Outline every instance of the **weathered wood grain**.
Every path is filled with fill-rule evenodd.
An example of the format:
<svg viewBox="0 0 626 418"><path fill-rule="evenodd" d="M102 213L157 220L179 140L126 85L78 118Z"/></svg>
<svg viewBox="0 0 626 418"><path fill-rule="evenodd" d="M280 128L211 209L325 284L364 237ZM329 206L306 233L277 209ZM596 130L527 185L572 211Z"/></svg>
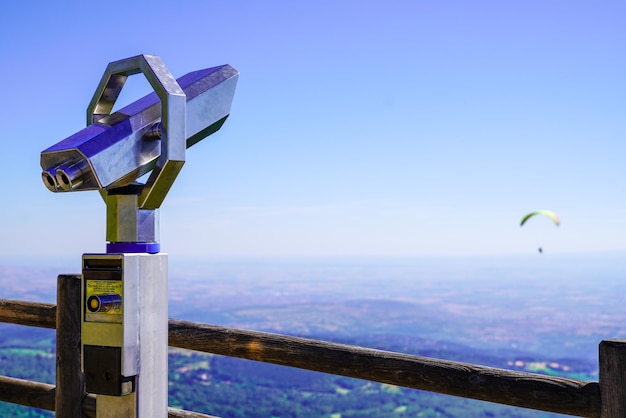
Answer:
<svg viewBox="0 0 626 418"><path fill-rule="evenodd" d="M528 408L579 416L600 417L600 393L598 383L507 370L358 347L260 332L239 330L185 321L170 319L169 345L176 347L253 360L369 380L422 390Z"/></svg>
<svg viewBox="0 0 626 418"><path fill-rule="evenodd" d="M47 384L3 376L0 376L0 401L8 402L47 410L54 410L55 398L55 389L54 385Z"/></svg>
<svg viewBox="0 0 626 418"><path fill-rule="evenodd" d="M77 418L82 416L82 399L86 396L84 378L81 367L81 275L60 275L57 280L57 288L56 331L56 379L55 418Z"/></svg>
<svg viewBox="0 0 626 418"><path fill-rule="evenodd" d="M601 418L626 418L626 339L612 339L602 341L599 347L599 370L602 405Z"/></svg>
<svg viewBox="0 0 626 418"><path fill-rule="evenodd" d="M27 302L16 300L0 299L0 322L54 329L56 326L56 305L43 303Z"/></svg>
<svg viewBox="0 0 626 418"><path fill-rule="evenodd" d="M55 411L55 386L48 384L35 382L3 376L0 376L0 401L13 403L35 408ZM168 408L168 418L217 418L217 417L200 413L173 408ZM82 412L86 418L96 418L96 396L92 394L85 396L82 401Z"/></svg>

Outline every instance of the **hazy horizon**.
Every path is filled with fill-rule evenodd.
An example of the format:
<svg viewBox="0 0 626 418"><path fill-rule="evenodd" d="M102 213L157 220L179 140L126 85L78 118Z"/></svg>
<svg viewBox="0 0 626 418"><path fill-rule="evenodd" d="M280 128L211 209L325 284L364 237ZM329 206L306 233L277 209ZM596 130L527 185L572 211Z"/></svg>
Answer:
<svg viewBox="0 0 626 418"><path fill-rule="evenodd" d="M185 260L181 258L169 258L169 317L227 326L325 338L325 334L315 334L314 330L334 329L337 335L329 334L328 338L349 338L351 332L373 330L416 338L427 338L489 350L512 349L562 357L579 356L592 360L597 357L597 346L602 339L626 337L626 317L623 312L621 296L626 292L626 259L622 253L557 256L535 254L506 257L427 257L405 259L272 259ZM25 265L0 260L0 282L4 284L3 298L40 302L55 303L57 274L79 273L80 258L64 267ZM356 323L349 325L343 321L349 318ZM407 318L396 324L392 321Z"/></svg>

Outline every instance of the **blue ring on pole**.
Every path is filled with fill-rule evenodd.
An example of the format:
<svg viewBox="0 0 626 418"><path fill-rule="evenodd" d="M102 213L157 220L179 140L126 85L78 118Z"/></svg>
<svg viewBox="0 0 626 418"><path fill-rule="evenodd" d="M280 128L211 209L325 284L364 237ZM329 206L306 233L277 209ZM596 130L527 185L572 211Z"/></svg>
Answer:
<svg viewBox="0 0 626 418"><path fill-rule="evenodd" d="M111 243L107 243L106 252L109 253L148 253L152 254L160 252L160 243L156 242L143 243L139 242L113 242Z"/></svg>

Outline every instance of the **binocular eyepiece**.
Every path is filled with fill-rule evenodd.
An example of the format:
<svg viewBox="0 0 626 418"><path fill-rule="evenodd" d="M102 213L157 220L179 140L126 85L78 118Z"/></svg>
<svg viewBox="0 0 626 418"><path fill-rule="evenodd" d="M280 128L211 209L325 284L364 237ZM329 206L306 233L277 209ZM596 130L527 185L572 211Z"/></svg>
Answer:
<svg viewBox="0 0 626 418"><path fill-rule="evenodd" d="M48 170L44 170L42 173L42 178L46 187L51 191L70 191L80 189L80 188L88 177L89 173L87 169L87 164L85 160L82 160L76 163L66 163Z"/></svg>

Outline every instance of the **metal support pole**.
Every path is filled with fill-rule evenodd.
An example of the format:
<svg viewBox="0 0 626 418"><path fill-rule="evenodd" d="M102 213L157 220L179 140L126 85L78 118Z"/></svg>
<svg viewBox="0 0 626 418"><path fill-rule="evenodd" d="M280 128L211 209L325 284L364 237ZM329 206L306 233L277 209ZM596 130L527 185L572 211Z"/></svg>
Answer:
<svg viewBox="0 0 626 418"><path fill-rule="evenodd" d="M82 401L86 394L83 374L81 370L81 279L81 275L59 275L57 283L56 337L56 371L55 414L56 418L75 418L82 417Z"/></svg>
<svg viewBox="0 0 626 418"><path fill-rule="evenodd" d="M83 366L86 376L86 385L89 392L96 393L97 418L124 418L129 417L152 418L163 418L167 417L168 375L167 255L163 253L109 253L105 254L84 254L83 259L83 304L85 319L82 324Z"/></svg>

